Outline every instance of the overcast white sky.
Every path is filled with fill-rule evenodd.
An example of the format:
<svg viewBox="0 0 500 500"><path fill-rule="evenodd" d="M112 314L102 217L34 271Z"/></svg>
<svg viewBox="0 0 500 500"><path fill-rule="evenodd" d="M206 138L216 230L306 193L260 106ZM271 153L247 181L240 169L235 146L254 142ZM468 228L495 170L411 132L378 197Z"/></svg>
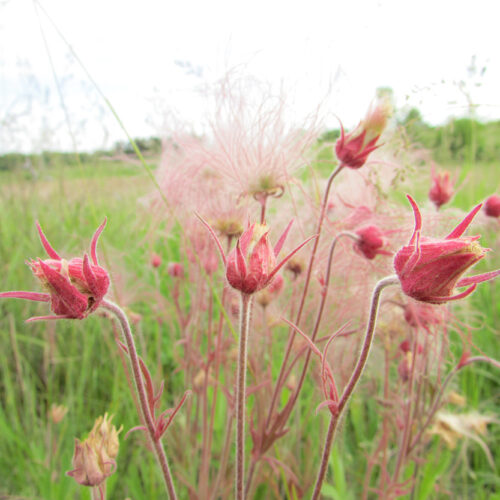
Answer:
<svg viewBox="0 0 500 500"><path fill-rule="evenodd" d="M335 113L350 127L361 119L378 86L388 86L394 89L397 106L413 105L420 108L426 121L436 123L467 113L467 99L457 83L462 80L474 103L479 118L500 119L500 66L498 35L499 3L495 0L446 0L306 0L301 1L157 0L40 0L37 16L34 0L0 0L0 152L9 150L72 149L70 135L50 64L51 58L58 79L69 119L80 150L109 146L124 137L107 108L44 13L48 13L116 110L133 136L157 135L164 111L173 110L187 122L197 123L202 105L195 91L205 82L213 82L235 65L243 65L245 72L278 85L282 82L298 115L314 108L325 95L329 82L334 84L327 105L333 127ZM477 69L474 76L467 71L474 55Z"/></svg>

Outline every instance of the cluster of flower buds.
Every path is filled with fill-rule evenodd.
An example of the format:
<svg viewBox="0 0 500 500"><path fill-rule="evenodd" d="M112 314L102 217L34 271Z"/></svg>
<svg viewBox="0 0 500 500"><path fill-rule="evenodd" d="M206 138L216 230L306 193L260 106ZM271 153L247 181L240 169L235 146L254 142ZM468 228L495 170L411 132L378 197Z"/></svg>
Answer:
<svg viewBox="0 0 500 500"><path fill-rule="evenodd" d="M80 484L86 486L99 486L116 470L116 458L118 454L119 446L119 441L118 436L122 429L117 430L115 426L111 424L112 417L106 414L96 420L93 428L86 439L82 441L75 439L75 447L73 459L73 469L66 474L72 477Z"/></svg>
<svg viewBox="0 0 500 500"><path fill-rule="evenodd" d="M37 222L37 227L42 245L50 258L43 260L31 260L28 264L31 268L33 273L41 282L47 293L16 291L0 293L0 298L17 298L43 302L49 302L53 315L30 318L28 321L55 319L83 319L98 308L107 292L109 287L110 281L107 271L99 265L96 252L98 239L106 224L106 218L96 231L91 241L90 250L91 260L86 253L83 258L73 258L68 261L61 258L57 252L51 246Z"/></svg>

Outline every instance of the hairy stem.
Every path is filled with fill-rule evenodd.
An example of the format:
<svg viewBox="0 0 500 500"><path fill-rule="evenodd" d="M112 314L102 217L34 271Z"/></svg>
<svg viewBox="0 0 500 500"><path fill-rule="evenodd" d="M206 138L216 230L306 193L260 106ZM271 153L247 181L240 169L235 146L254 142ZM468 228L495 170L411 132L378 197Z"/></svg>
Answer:
<svg viewBox="0 0 500 500"><path fill-rule="evenodd" d="M240 310L240 321L239 344L238 364L236 388L236 418L237 422L236 437L236 500L244 500L244 486L245 442L245 408L246 376L247 354L247 342L249 330L252 296L247 294L241 293Z"/></svg>
<svg viewBox="0 0 500 500"><path fill-rule="evenodd" d="M323 451L322 459L317 479L312 496L312 500L317 500L320 494L322 485L328 468L328 461L337 425L348 402L362 374L368 358L374 336L380 300L380 296L383 289L388 286L399 282L397 276L389 276L379 281L376 285L373 292L371 303L370 313L366 329L363 345L356 365L348 383L344 390L337 407L336 411L332 415Z"/></svg>
<svg viewBox="0 0 500 500"><path fill-rule="evenodd" d="M178 500L170 471L166 454L160 439L155 438L155 428L154 419L149 406L146 392L134 340L128 320L124 312L119 306L108 300L102 300L101 307L109 311L117 318L123 333L126 343L131 364L132 370L143 418L147 432L151 440L155 454L161 468L169 498L172 500Z"/></svg>

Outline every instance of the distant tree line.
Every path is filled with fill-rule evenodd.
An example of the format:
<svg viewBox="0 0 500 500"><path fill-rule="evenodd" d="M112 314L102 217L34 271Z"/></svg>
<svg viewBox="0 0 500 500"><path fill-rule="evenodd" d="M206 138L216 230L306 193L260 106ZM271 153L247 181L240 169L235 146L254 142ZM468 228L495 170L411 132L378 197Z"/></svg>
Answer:
<svg viewBox="0 0 500 500"><path fill-rule="evenodd" d="M8 153L0 155L0 171L10 171L18 169L24 169L29 170L52 165L76 166L80 164L89 164L94 162L99 159L106 158L120 157L121 155L136 156L135 151L131 143L127 142L116 142L110 150L100 150L89 153L85 152L80 153L68 152L46 151L36 154ZM135 138L134 140L141 153L147 156L155 156L161 154L161 139L157 137L150 137L148 138Z"/></svg>
<svg viewBox="0 0 500 500"><path fill-rule="evenodd" d="M444 125L432 126L424 122L419 109L413 108L399 121L399 125L404 127L409 139L414 145L430 150L435 160L441 163L472 161L478 161L489 162L500 161L500 121L493 121L484 123L470 118L460 118L451 120ZM68 166L90 163L103 158L125 155L135 157L135 151L131 142L116 142L110 150L102 150L89 153L77 153L45 151L39 154L6 153L0 156L0 171L7 171L24 168L28 169L43 166L63 163ZM161 139L157 137L135 138L134 140L141 153L147 156L158 156L161 152ZM337 128L326 132L321 138L320 142L335 141L341 133Z"/></svg>
<svg viewBox="0 0 500 500"><path fill-rule="evenodd" d="M413 144L430 150L435 160L442 163L451 162L476 161L489 162L500 161L500 121L493 121L484 123L470 118L460 118L451 120L444 125L432 127L424 122L418 109L412 108L400 123L404 126L409 138Z"/></svg>

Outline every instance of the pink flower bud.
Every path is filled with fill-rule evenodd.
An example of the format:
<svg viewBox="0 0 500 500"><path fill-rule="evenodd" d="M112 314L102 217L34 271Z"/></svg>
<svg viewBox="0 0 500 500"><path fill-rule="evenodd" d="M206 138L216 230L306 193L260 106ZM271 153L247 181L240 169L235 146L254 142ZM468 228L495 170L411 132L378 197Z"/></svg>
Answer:
<svg viewBox="0 0 500 500"><path fill-rule="evenodd" d="M432 179L432 184L429 193L429 199L435 204L438 210L443 204L448 203L454 194L454 182L450 178L450 174L448 171L436 172L433 166L431 173Z"/></svg>
<svg viewBox="0 0 500 500"><path fill-rule="evenodd" d="M269 283L270 275L276 264L276 260L273 249L268 240L268 232L265 232L252 247L252 239L255 229L255 223L242 233L242 235L238 241L236 247L227 255L226 276L228 281L231 286L247 294L251 294L263 288Z"/></svg>
<svg viewBox="0 0 500 500"><path fill-rule="evenodd" d="M500 274L500 270L462 279L463 274L471 267L485 256L487 249L482 248L477 242L480 236L462 236L481 207L481 205L476 206L449 235L442 239L435 239L421 236L422 220L418 206L412 198L408 195L415 217L415 228L409 243L398 251L394 260L394 266L400 281L403 292L409 296L419 301L438 304L465 297L474 291L476 284L493 278ZM455 287L463 287L468 286L467 290L457 295L453 295Z"/></svg>
<svg viewBox="0 0 500 500"><path fill-rule="evenodd" d="M487 198L484 204L484 210L487 216L494 217L500 217L500 195L494 194Z"/></svg>
<svg viewBox="0 0 500 500"><path fill-rule="evenodd" d="M364 165L370 153L379 147L377 142L386 125L391 111L391 107L388 100L380 100L374 108L370 108L365 118L353 131L346 135L341 123L341 135L336 144L335 148L337 157L342 165L350 168L357 169Z"/></svg>
<svg viewBox="0 0 500 500"><path fill-rule="evenodd" d="M157 268L161 266L162 260L161 256L155 253L154 252L151 256L150 262L152 267L155 268Z"/></svg>
<svg viewBox="0 0 500 500"><path fill-rule="evenodd" d="M37 222L37 226L41 242L50 258L45 260L38 259L27 262L34 274L41 282L47 293L26 292L18 291L0 293L0 298L18 298L44 302L50 302L50 306L55 315L32 318L29 320L58 319L83 319L98 308L108 290L110 281L107 271L98 265L96 249L99 236L106 224L106 218L92 238L90 249L91 260L86 253L83 258L73 258L68 261L62 259L49 243Z"/></svg>
<svg viewBox="0 0 500 500"><path fill-rule="evenodd" d="M355 231L356 235L360 238L354 245L355 250L362 254L367 259L373 259L378 255L392 255L392 253L383 249L387 244L387 240L381 230L377 226L371 225L359 229Z"/></svg>
<svg viewBox="0 0 500 500"><path fill-rule="evenodd" d="M169 275L174 278L183 278L184 276L184 268L182 264L178 262L169 262L167 270Z"/></svg>
<svg viewBox="0 0 500 500"><path fill-rule="evenodd" d="M412 351L412 346L410 340L407 339L402 342L399 346L399 348L403 353L407 353ZM419 342L417 345L417 353L420 354L423 352L423 347Z"/></svg>

